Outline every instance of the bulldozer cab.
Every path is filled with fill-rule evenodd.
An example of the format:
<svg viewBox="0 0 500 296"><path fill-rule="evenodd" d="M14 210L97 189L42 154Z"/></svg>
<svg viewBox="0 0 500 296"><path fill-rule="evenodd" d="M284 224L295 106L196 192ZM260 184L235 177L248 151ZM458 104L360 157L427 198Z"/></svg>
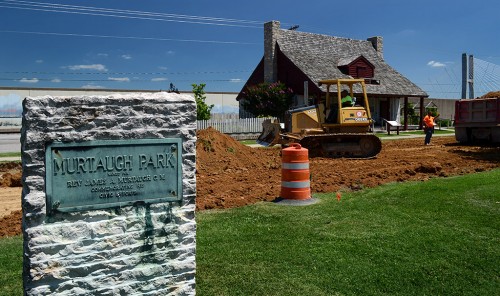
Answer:
<svg viewBox="0 0 500 296"><path fill-rule="evenodd" d="M326 97L325 101L318 104L317 109L318 119L319 123L325 132L333 132L350 133L367 132L370 128L372 122L365 83L363 79L330 79L318 81L319 86L326 85ZM353 103L346 103L350 100L343 100L345 93L350 97Z"/></svg>

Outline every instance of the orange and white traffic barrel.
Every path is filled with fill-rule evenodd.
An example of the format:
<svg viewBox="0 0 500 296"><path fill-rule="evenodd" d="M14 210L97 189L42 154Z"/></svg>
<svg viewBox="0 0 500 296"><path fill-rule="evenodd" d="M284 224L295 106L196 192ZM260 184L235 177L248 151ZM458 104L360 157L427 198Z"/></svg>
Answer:
<svg viewBox="0 0 500 296"><path fill-rule="evenodd" d="M294 142L291 146L282 150L282 167L281 190L280 197L284 199L303 200L311 198L309 162L308 155L308 149L302 148L300 144Z"/></svg>

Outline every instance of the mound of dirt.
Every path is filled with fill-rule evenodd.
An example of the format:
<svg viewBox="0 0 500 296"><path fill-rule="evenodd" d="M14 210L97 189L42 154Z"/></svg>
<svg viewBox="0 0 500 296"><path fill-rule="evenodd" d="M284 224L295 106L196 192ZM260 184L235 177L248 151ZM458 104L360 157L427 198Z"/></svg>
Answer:
<svg viewBox="0 0 500 296"><path fill-rule="evenodd" d="M490 92L482 96L481 98L500 98L500 91L492 91L494 92Z"/></svg>
<svg viewBox="0 0 500 296"><path fill-rule="evenodd" d="M0 187L20 187L22 186L21 177L22 179L22 174L21 172L22 166L20 162L6 162L4 163L0 163Z"/></svg>
<svg viewBox="0 0 500 296"><path fill-rule="evenodd" d="M0 238L2 237L19 235L22 231L21 227L22 223L22 214L21 210L15 210L17 211L12 211L9 215L2 217L0 217Z"/></svg>
<svg viewBox="0 0 500 296"><path fill-rule="evenodd" d="M230 137L212 128L197 131L197 197L196 206L197 210L237 207L261 201L270 200L275 198L280 185L279 179L281 164L279 149L257 149L244 145Z"/></svg>
<svg viewBox="0 0 500 296"><path fill-rule="evenodd" d="M500 167L500 147L467 146L458 144L453 136L433 137L431 146L423 146L423 138L414 138L383 141L381 153L375 159L344 159L310 158L311 188L313 193L358 190L391 182L402 182L467 174L489 170ZM281 152L279 148L254 148L246 146L227 135L223 134L212 128L197 131L197 154L196 171L197 185L196 210L219 209L238 207L262 201L271 201L279 197L281 186ZM0 220L0 236L21 234L20 188L3 188L5 192L0 191L0 205L7 205L3 213L11 213ZM20 164L9 164L0 170L6 176L2 179L7 179L6 172L13 176L20 173ZM17 190L15 199L19 198L19 202L10 197L7 203L7 190Z"/></svg>
<svg viewBox="0 0 500 296"><path fill-rule="evenodd" d="M424 146L422 138L383 141L382 152L373 160L315 158L310 159L311 186L312 192L330 192L350 190L358 190L391 182L401 182L415 180L425 180L436 177L444 177L472 173L500 167L500 147L460 146L452 135L446 137L433 137L431 146ZM279 197L281 182L281 163L280 148L250 148L213 129L198 131L197 150L197 193L196 206L197 210L237 207L261 201L271 201Z"/></svg>
<svg viewBox="0 0 500 296"><path fill-rule="evenodd" d="M9 173L3 173L0 177L0 187L21 187L22 185L21 181L22 175L22 173L18 171L19 172Z"/></svg>

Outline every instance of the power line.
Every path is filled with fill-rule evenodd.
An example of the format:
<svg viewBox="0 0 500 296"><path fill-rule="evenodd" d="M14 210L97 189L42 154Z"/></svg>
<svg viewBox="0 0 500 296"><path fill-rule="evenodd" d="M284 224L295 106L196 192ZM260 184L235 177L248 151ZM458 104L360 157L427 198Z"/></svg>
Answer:
<svg viewBox="0 0 500 296"><path fill-rule="evenodd" d="M9 0L0 1L0 7L25 10L51 12L84 15L98 16L131 19L136 19L171 22L188 23L204 25L227 26L233 27L254 28L261 29L264 22L260 21L242 20L226 18L195 16L176 14L161 13L127 10L112 9L93 7L56 4L51 3Z"/></svg>
<svg viewBox="0 0 500 296"><path fill-rule="evenodd" d="M24 31L18 31L0 30L0 33L10 33L25 34L48 35L60 36L77 37L86 37L103 38L126 39L144 40L163 41L189 42L206 43L228 44L243 45L256 45L260 43L241 42L227 41L206 40L186 39L159 38L148 37L126 36L101 35L85 34L64 33L48 32Z"/></svg>
<svg viewBox="0 0 500 296"><path fill-rule="evenodd" d="M181 18L199 20L205 20L223 22L231 22L262 25L263 21L258 21L244 20L224 18L197 16L195 16L178 14L164 13L147 12L131 10L101 8L85 6L79 6L59 4L49 3L35 2L15 0L2 0L5 2L23 3L25 5L32 5L40 7L57 7L65 9L95 11L110 12L126 14L134 14L151 16L155 16L177 18Z"/></svg>
<svg viewBox="0 0 500 296"><path fill-rule="evenodd" d="M116 80L108 78L109 79L61 79L56 83L65 82L111 82L124 83L125 81ZM0 76L0 81L16 81L20 82L24 81L28 83L27 81L33 80L37 82L44 81L42 82L52 81L55 79L51 78L25 78L27 77L21 78L1 78ZM245 81L237 79L199 79L208 82L223 82L240 83L244 83ZM151 79L141 79L135 78L126 82L138 82L151 81ZM175 79L176 82L192 82L194 79ZM159 82L163 82L168 80L158 81Z"/></svg>
<svg viewBox="0 0 500 296"><path fill-rule="evenodd" d="M61 75L121 75L181 75L204 74L218 74L241 73L247 73L251 70L235 70L233 71L206 71L184 72L55 72L33 71L4 71L0 73L9 74L28 74Z"/></svg>
<svg viewBox="0 0 500 296"><path fill-rule="evenodd" d="M185 18L195 20L201 20L213 22L222 22L252 24L259 24L258 28L262 27L262 22L243 20L195 16L146 12L126 10L110 9L91 7L66 5L60 4L44 3L40 3L25 1L5 0L0 2L9 5L13 4L18 5L29 5L33 7L44 7L55 8L56 10L52 9L48 10L41 9L44 11L59 12L82 14L88 14L81 12L74 12L58 10L57 9L69 9L82 10L99 11L104 13L97 15L104 16L112 16L119 17L116 15L106 13L132 14L152 16L155 16L163 18ZM147 40L162 41L192 42L205 43L231 44L246 45L255 45L260 43L224 41L210 40L186 39L160 38L149 37L127 36L98 35L92 34L61 33L55 32L20 31L6 30L1 30L0 32L5 33L30 34L43 35L78 37L108 38L123 39ZM36 8L16 7L0 5L0 7L8 8L34 10L41 10ZM214 23L200 22L191 22L194 23L209 25L229 25L222 23L218 24ZM177 20L143 18L145 19L154 20L175 21Z"/></svg>

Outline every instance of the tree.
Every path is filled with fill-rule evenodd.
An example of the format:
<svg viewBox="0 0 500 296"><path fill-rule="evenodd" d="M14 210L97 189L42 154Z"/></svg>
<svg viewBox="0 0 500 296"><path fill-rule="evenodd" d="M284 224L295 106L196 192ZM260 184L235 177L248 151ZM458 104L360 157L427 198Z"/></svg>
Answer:
<svg viewBox="0 0 500 296"><path fill-rule="evenodd" d="M293 101L294 95L292 89L286 87L286 85L280 82L270 83L265 82L254 86L249 87L243 93L242 107L247 111L258 117L272 116L281 118L289 108Z"/></svg>
<svg viewBox="0 0 500 296"><path fill-rule="evenodd" d="M192 84L192 85L197 107L197 120L206 120L210 119L211 115L211 111L214 106L213 104L208 106L205 102L206 97L205 94L204 88L207 84Z"/></svg>
<svg viewBox="0 0 500 296"><path fill-rule="evenodd" d="M408 120L408 124L418 124L419 118L419 117L420 116L416 115L414 105L412 102L408 102L406 107L407 107ZM401 109L401 115L404 115L404 105Z"/></svg>

